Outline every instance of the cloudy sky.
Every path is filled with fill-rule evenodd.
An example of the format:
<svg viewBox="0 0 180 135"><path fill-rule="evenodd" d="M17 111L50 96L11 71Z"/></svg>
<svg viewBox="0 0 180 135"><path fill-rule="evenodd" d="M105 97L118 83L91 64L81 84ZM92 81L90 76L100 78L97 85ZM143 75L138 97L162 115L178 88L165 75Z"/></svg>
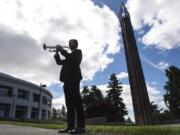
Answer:
<svg viewBox="0 0 180 135"><path fill-rule="evenodd" d="M74 38L78 39L79 43L79 47L83 53L83 60L81 66L83 76L83 80L80 87L86 86L97 85L102 91L105 96L107 84L110 74L115 73L122 83L124 90L122 94L124 101L127 106L129 112L129 116L134 120L132 102L130 92L124 49L122 42L121 30L119 26L118 16L121 0L67 0L63 1L57 0L33 0L29 1L25 0L0 0L0 72L8 74L12 76L32 82L39 85L40 83L47 84L54 97L53 102L54 107L58 108L64 103L64 99L62 85L58 80L61 67L57 66L53 58L53 54L43 50L41 45L45 43L48 45L56 45L58 44L67 45L69 39ZM171 0L170 4L168 0L123 0L130 13L137 41L138 48L144 72L145 77L150 99L159 105L159 107L164 107L163 97L164 91L163 87L166 81L164 69L171 65L180 66L180 62L178 59L180 56L180 13L180 3L176 0Z"/></svg>

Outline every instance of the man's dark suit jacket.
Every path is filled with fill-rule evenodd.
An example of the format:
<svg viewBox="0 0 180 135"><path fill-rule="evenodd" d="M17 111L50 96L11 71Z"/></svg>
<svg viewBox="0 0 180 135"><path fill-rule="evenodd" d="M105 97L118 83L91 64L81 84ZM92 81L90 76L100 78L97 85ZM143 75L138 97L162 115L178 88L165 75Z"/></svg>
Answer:
<svg viewBox="0 0 180 135"><path fill-rule="evenodd" d="M75 81L80 81L82 79L81 68L80 70L80 65L82 58L82 54L81 50L77 49L75 50L71 53L66 52L65 50L61 51L61 54L66 58L65 60L61 60L59 54L55 54L54 57L56 61L56 62L58 65L62 65L62 68L60 74L60 81L64 82Z"/></svg>

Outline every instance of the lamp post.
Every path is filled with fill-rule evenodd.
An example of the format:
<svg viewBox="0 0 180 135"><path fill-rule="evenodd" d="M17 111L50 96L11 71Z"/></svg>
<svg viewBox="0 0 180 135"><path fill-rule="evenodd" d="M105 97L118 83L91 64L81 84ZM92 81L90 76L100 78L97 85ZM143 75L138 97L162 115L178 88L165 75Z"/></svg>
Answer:
<svg viewBox="0 0 180 135"><path fill-rule="evenodd" d="M39 86L40 89L39 94L39 98L38 111L38 118L40 121L41 117L41 113L40 115L41 111L41 98L42 88L45 88L47 86L45 84L41 84L40 82L40 88Z"/></svg>
<svg viewBox="0 0 180 135"><path fill-rule="evenodd" d="M15 116L14 117L15 113L15 94L13 94L12 97L12 105L11 118L14 118Z"/></svg>

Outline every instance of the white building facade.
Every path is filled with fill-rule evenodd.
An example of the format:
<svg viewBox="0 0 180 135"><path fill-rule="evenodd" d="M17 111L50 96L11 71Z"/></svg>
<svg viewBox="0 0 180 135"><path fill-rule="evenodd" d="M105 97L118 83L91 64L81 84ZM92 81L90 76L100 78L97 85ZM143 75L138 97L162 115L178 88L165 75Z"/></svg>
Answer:
<svg viewBox="0 0 180 135"><path fill-rule="evenodd" d="M41 86L36 85L32 83L16 78L13 77L3 73L0 73L0 118L7 118L26 119L34 119L45 120L50 119L51 114L52 100L53 97L51 93L46 89Z"/></svg>

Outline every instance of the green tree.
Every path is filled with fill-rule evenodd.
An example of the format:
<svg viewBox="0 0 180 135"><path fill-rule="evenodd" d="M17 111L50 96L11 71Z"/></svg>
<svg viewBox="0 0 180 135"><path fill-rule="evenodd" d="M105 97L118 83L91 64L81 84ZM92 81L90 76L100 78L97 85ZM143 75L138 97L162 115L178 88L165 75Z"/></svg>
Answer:
<svg viewBox="0 0 180 135"><path fill-rule="evenodd" d="M129 116L126 120L127 125L128 124L132 124L133 123L130 117Z"/></svg>
<svg viewBox="0 0 180 135"><path fill-rule="evenodd" d="M94 85L90 87L92 88L90 89L89 90L88 86L84 86L81 95L82 93L82 98L84 106L85 109L90 103L91 103L98 100L104 100L104 98L100 89L96 87L98 86Z"/></svg>
<svg viewBox="0 0 180 135"><path fill-rule="evenodd" d="M156 104L152 101L150 104L152 112L153 120L155 123L159 121L162 121L163 119L163 112L162 114L163 108L161 108L159 109L157 104Z"/></svg>
<svg viewBox="0 0 180 135"><path fill-rule="evenodd" d="M60 110L60 115L62 119L66 119L66 110L64 105L63 104Z"/></svg>
<svg viewBox="0 0 180 135"><path fill-rule="evenodd" d="M174 66L170 66L169 68L165 70L166 74L166 76L168 79L166 82L165 86L164 87L166 91L166 93L164 95L164 100L166 104L167 107L174 118L180 118L180 69Z"/></svg>
<svg viewBox="0 0 180 135"><path fill-rule="evenodd" d="M53 106L52 111L52 117L53 119L57 119L57 111Z"/></svg>
<svg viewBox="0 0 180 135"><path fill-rule="evenodd" d="M157 104L154 103L154 102L153 100L150 104L152 111L152 113L162 113L160 112L164 109L162 108L159 109Z"/></svg>
<svg viewBox="0 0 180 135"><path fill-rule="evenodd" d="M88 87L89 86L84 86L81 94L82 94L83 97L89 96L90 95L90 91Z"/></svg>
<svg viewBox="0 0 180 135"><path fill-rule="evenodd" d="M86 106L95 100L94 99L90 94L90 91L88 87L89 86L84 86L81 94L82 94L83 106L84 108L88 107Z"/></svg>
<svg viewBox="0 0 180 135"><path fill-rule="evenodd" d="M123 99L121 98L121 94L123 90L122 89L121 83L120 83L115 74L113 74L110 76L110 80L107 87L108 87L109 90L105 92L107 92L106 100L109 102L117 109L122 120L123 122L124 120L124 116L127 115L127 112L125 104L123 103Z"/></svg>
<svg viewBox="0 0 180 135"><path fill-rule="evenodd" d="M94 97L95 100L103 100L104 98L101 91L96 85L92 85L91 88L90 92L90 96Z"/></svg>
<svg viewBox="0 0 180 135"><path fill-rule="evenodd" d="M56 109L57 114L57 118L56 119L60 120L61 118L61 110L60 109Z"/></svg>

